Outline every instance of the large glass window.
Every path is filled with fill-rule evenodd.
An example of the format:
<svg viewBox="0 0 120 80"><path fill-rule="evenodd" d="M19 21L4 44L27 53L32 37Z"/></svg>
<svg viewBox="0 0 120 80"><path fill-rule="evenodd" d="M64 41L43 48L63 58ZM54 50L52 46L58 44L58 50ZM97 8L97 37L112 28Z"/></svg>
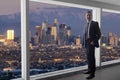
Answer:
<svg viewBox="0 0 120 80"><path fill-rule="evenodd" d="M119 32L120 24L119 20L120 22L120 13L109 12L107 11L102 11L102 31L101 46L101 58L102 62L110 61L112 60L116 60L120 59L120 34Z"/></svg>
<svg viewBox="0 0 120 80"><path fill-rule="evenodd" d="M21 27L20 16L20 0L10 0L8 3L8 0L1 0L0 3L0 80L5 80L21 77L21 29L20 25Z"/></svg>
<svg viewBox="0 0 120 80"><path fill-rule="evenodd" d="M86 65L86 59L85 50L82 48L81 41L82 40L83 26L84 28L86 23L85 18L85 12L92 9L77 8L73 7L69 7L57 5L50 4L37 2L32 2L31 0L30 5L30 46L30 75L32 75L49 72L66 69L74 67L77 67Z"/></svg>

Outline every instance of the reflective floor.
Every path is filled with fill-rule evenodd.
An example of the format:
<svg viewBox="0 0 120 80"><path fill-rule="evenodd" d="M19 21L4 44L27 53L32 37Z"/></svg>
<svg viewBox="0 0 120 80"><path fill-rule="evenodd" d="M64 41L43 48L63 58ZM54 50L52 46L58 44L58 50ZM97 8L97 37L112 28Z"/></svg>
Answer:
<svg viewBox="0 0 120 80"><path fill-rule="evenodd" d="M95 78L89 80L120 80L120 65L115 65L113 66L112 66L100 69L96 71L96 75ZM83 74L79 73L81 74L76 74L71 76L59 78L60 79L54 79L57 80L86 80L86 77L89 75Z"/></svg>

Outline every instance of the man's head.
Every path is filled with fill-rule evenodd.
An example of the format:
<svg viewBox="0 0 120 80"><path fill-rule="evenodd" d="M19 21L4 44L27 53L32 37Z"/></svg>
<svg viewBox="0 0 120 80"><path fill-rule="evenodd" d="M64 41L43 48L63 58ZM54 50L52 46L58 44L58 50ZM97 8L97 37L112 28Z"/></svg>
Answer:
<svg viewBox="0 0 120 80"><path fill-rule="evenodd" d="M87 21L88 22L92 20L92 12L90 11L88 11L85 16Z"/></svg>

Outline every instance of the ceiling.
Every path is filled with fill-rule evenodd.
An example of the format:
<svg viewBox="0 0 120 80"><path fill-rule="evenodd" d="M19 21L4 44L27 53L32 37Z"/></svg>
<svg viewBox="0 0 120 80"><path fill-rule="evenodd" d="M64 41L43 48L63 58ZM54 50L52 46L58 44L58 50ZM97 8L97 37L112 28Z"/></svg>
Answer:
<svg viewBox="0 0 120 80"><path fill-rule="evenodd" d="M95 1L105 3L114 5L119 6L120 6L120 0L92 0L90 1Z"/></svg>

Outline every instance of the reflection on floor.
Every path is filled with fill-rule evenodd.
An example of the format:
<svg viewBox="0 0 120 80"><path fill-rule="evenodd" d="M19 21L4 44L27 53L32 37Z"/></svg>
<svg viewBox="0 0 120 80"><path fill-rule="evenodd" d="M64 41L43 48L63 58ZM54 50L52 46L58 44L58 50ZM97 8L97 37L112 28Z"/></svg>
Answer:
<svg viewBox="0 0 120 80"><path fill-rule="evenodd" d="M107 67L96 71L96 75L95 78L89 80L120 80L120 65L115 65L113 66ZM86 80L86 77L89 75L83 74L75 74L77 75L67 76L69 77L64 77L57 79L54 80Z"/></svg>

